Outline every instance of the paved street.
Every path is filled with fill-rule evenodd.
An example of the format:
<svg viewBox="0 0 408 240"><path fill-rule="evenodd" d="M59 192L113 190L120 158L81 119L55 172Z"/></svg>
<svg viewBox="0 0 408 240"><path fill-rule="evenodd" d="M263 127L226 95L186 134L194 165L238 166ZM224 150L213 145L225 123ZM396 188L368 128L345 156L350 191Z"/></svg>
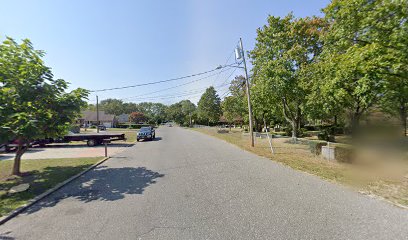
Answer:
<svg viewBox="0 0 408 240"><path fill-rule="evenodd" d="M8 239L408 239L408 212L385 202L356 193L336 184L329 183L311 175L296 171L282 165L241 150L237 147L194 131L179 128L160 127L157 131L158 140L150 142L140 142L120 153L97 168L73 182L0 227L1 238Z"/></svg>

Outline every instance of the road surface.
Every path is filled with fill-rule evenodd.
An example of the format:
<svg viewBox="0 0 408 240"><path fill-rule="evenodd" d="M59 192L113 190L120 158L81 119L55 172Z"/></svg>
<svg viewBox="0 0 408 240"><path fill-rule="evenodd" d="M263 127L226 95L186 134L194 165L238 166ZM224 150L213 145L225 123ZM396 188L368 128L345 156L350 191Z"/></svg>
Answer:
<svg viewBox="0 0 408 240"><path fill-rule="evenodd" d="M341 186L324 181L316 177L297 171L244 151L225 142L197 132L176 127L160 127L157 131L158 140L150 142L141 142L117 155L94 170L89 172L0 227L1 238L6 239L408 239L408 211L396 207L388 203L353 192Z"/></svg>

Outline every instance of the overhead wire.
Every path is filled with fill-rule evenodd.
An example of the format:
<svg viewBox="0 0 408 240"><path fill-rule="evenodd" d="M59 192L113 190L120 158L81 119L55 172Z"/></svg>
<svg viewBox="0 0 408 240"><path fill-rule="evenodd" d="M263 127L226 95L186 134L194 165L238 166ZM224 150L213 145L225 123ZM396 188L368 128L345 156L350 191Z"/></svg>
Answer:
<svg viewBox="0 0 408 240"><path fill-rule="evenodd" d="M124 89L137 87L151 85L168 82L189 78L202 75L219 70L223 68L230 67L234 65L232 64L230 65L228 65L220 66L214 69L203 72L198 73L180 77L169 79L159 81L144 83L140 84L132 85L127 86L110 88L94 90L90 90L90 92L102 92L107 91Z"/></svg>
<svg viewBox="0 0 408 240"><path fill-rule="evenodd" d="M229 56L225 62L224 65L228 65L227 64L231 58L235 51L235 47L232 52L231 52ZM219 72L216 78L213 82L213 85L215 85L215 83L218 79L221 73L222 72Z"/></svg>
<svg viewBox="0 0 408 240"><path fill-rule="evenodd" d="M135 96L128 97L120 99L118 100L124 100L131 99L135 97L138 97L152 94L165 91L168 90L176 88L190 84L196 82L209 78L218 74L219 73L214 73L216 74L213 74L206 76L202 78L197 79L186 83L180 84L176 86L171 87L159 90L151 92L145 93ZM222 70L219 72L224 72L229 70L232 68L230 67L227 68Z"/></svg>

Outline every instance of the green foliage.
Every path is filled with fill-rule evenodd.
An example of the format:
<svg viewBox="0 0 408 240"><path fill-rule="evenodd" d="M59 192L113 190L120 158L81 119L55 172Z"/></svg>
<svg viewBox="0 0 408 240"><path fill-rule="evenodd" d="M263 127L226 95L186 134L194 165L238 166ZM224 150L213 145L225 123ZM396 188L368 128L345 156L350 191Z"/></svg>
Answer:
<svg viewBox="0 0 408 240"><path fill-rule="evenodd" d="M248 110L247 109L247 100L245 90L245 78L242 76L236 76L230 83L229 89L231 96L226 96L221 104L222 111L225 118L229 123L247 121Z"/></svg>
<svg viewBox="0 0 408 240"><path fill-rule="evenodd" d="M221 101L215 89L211 86L212 87L207 88L203 95L201 97L198 103L198 107L197 109L199 118L210 123L217 123L222 113L221 108Z"/></svg>
<svg viewBox="0 0 408 240"><path fill-rule="evenodd" d="M276 107L282 112L284 117L292 126L292 136L298 136L298 131L306 98L309 93L310 67L321 52L322 44L320 38L321 34L321 30L326 24L323 19L316 17L296 18L291 14L283 18L269 16L267 25L257 31L257 40L255 48L250 54L253 61L254 68L253 85L254 96L257 102L258 111L263 112Z"/></svg>
<svg viewBox="0 0 408 240"><path fill-rule="evenodd" d="M122 100L114 99L109 99L111 98L103 100L102 100L99 105L100 109L105 111L108 114L119 115L123 113L125 113L125 106ZM96 111L96 107L94 110ZM135 112L137 111L136 109Z"/></svg>
<svg viewBox="0 0 408 240"><path fill-rule="evenodd" d="M21 142L28 142L35 139L50 138L63 135L69 129L70 125L74 122L80 111L86 104L83 99L87 97L88 91L79 88L67 93L65 91L68 87L68 83L61 79L54 79L50 68L45 65L42 59L45 53L39 50L35 50L28 39L23 40L21 44L19 44L9 37L0 46L0 111L1 136L5 139L17 139ZM16 155L16 163L24 152L24 150L19 150ZM17 163L15 174L19 173Z"/></svg>
<svg viewBox="0 0 408 240"><path fill-rule="evenodd" d="M121 100L117 99L110 99L110 98L101 101L99 105L99 109L104 111L109 114L119 115L124 114L130 114L133 112L141 112L145 115L146 119L145 120L153 124L160 123L166 120L166 112L167 106L161 103L146 102L138 103L140 104L134 103L126 103ZM87 107L88 110L96 111L96 106L90 103Z"/></svg>
<svg viewBox="0 0 408 240"><path fill-rule="evenodd" d="M225 97L221 104L223 115L225 118L229 123L233 123L236 119L241 117L242 115L242 103L241 98L238 98L234 96L227 96L229 97Z"/></svg>
<svg viewBox="0 0 408 240"><path fill-rule="evenodd" d="M30 140L38 138L53 137L64 133L75 119L79 113L81 107L85 105L84 99L88 93L85 89L77 89L67 93L63 92L68 88L68 83L61 79L54 80L50 68L46 67L41 59L44 55L43 51L35 50L29 40L23 40L22 44L17 44L12 38L7 38L0 47L0 81L2 85L0 95L2 110L2 128L8 128L7 133L11 135L15 138L22 138L26 140Z"/></svg>
<svg viewBox="0 0 408 240"><path fill-rule="evenodd" d="M190 121L192 121L196 116L195 112L196 110L196 106L189 100L183 100L179 102L171 105L167 108L166 113L169 119L170 119L181 125L190 125Z"/></svg>
<svg viewBox="0 0 408 240"><path fill-rule="evenodd" d="M373 105L381 103L386 104L393 100L393 106L397 109L401 108L401 103L407 103L407 91L406 82L408 76L407 72L408 58L407 48L408 28L407 21L408 5L407 1L376 0L372 1L360 0L343 0L334 1L323 10L326 15L326 19L330 24L323 37L324 41L324 49L319 63L314 66L315 82L313 89L314 95L309 98L309 105L322 110L317 116L324 114L329 115L334 112L346 111L351 117L350 121L355 130L361 117Z"/></svg>
<svg viewBox="0 0 408 240"><path fill-rule="evenodd" d="M129 118L129 122L139 124L137 123L143 122L147 120L146 116L141 112L132 112L131 114L130 112Z"/></svg>

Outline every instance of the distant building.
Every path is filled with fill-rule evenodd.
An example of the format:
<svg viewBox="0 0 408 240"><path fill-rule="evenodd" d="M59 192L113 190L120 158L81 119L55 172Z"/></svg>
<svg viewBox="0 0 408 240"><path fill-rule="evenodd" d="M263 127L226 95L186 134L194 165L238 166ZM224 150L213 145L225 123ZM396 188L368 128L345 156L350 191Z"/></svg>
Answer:
<svg viewBox="0 0 408 240"><path fill-rule="evenodd" d="M128 123L129 121L129 114L122 114L118 116L117 115L117 120L119 124L121 124Z"/></svg>
<svg viewBox="0 0 408 240"><path fill-rule="evenodd" d="M97 113L96 111L92 111L86 110L88 111L82 111L81 116L78 120L79 124L82 126L86 126L88 127L97 125ZM109 128L114 127L117 125L118 121L115 115L111 114L107 114L103 111L99 111L99 121L100 125L103 125Z"/></svg>

